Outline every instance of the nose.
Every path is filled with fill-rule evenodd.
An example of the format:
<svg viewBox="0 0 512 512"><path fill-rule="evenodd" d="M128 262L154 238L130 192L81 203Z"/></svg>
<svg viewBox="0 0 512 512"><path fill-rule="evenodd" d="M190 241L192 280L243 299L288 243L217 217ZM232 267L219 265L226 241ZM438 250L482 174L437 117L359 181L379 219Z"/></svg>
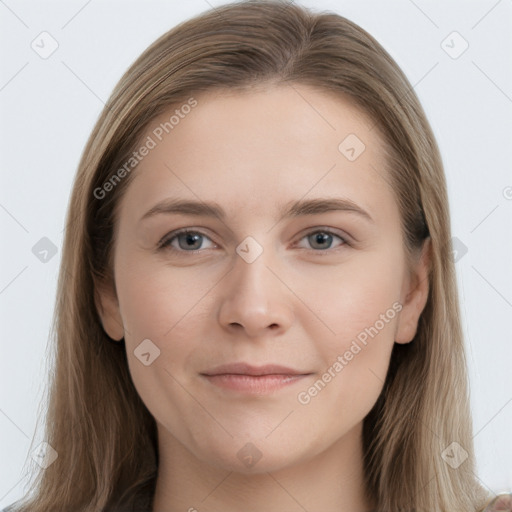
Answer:
<svg viewBox="0 0 512 512"><path fill-rule="evenodd" d="M233 269L226 275L222 289L218 318L221 325L230 332L238 336L243 333L248 337L255 338L272 335L278 335L287 331L293 322L292 293L286 285L286 280L280 274L279 268L266 257L266 250L253 262L249 263L236 254Z"/></svg>

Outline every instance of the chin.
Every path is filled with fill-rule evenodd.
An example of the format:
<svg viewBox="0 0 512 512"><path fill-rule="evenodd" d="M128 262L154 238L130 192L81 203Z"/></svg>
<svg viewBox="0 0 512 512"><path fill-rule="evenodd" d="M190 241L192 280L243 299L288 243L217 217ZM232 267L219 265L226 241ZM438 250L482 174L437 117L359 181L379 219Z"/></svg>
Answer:
<svg viewBox="0 0 512 512"><path fill-rule="evenodd" d="M309 458L306 453L301 454L289 447L283 446L283 443L273 443L269 440L264 438L260 439L247 440L233 439L228 443L218 447L212 452L212 444L209 445L209 449L207 454L203 452L203 456L199 456L203 461L217 468L232 472L249 475L265 474L269 472L274 472L285 469L296 464L300 461Z"/></svg>

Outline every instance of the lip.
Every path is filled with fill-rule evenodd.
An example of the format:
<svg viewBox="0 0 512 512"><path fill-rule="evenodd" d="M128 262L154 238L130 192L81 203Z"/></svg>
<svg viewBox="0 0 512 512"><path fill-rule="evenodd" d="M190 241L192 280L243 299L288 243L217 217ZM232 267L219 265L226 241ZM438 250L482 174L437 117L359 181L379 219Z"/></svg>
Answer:
<svg viewBox="0 0 512 512"><path fill-rule="evenodd" d="M273 364L269 364L261 366L253 366L246 363L234 363L215 367L200 374L210 382L210 383L218 387L229 390L252 394L266 394L271 393L293 384L312 374L309 372L305 372L284 366Z"/></svg>
<svg viewBox="0 0 512 512"><path fill-rule="evenodd" d="M241 362L239 363L234 363L221 365L201 373L204 375L211 376L226 374L237 375L259 376L272 375L303 375L309 372L304 372L280 365L272 364L268 364L260 366L254 366Z"/></svg>

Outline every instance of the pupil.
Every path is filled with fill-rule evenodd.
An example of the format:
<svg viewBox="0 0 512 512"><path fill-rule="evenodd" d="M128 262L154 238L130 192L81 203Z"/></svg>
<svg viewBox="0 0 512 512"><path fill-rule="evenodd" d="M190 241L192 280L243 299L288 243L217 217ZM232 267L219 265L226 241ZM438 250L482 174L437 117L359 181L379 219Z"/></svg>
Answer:
<svg viewBox="0 0 512 512"><path fill-rule="evenodd" d="M185 233L187 247L190 248L193 244L194 246L194 242L197 242L200 236L201 235L187 233L186 235Z"/></svg>
<svg viewBox="0 0 512 512"><path fill-rule="evenodd" d="M325 247L325 243L330 235L326 233L319 233L313 236L315 236L315 243L320 243L321 245L320 249ZM330 244L327 244L327 247L330 247ZM322 244L322 243L324 243L323 247Z"/></svg>

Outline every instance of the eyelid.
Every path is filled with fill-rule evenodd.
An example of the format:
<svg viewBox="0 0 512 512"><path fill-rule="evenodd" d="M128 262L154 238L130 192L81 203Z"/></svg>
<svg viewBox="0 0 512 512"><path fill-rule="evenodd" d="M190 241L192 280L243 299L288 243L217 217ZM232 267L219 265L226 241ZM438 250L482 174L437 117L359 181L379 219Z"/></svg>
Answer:
<svg viewBox="0 0 512 512"><path fill-rule="evenodd" d="M352 246L350 239L345 233L341 232L337 229L326 226L317 226L315 227L306 229L297 237L297 241L292 244L295 246L302 240L308 236L318 233L325 233L339 238L342 242L341 244L335 247L330 247L323 250L319 249L297 247L300 249L312 253L316 256L325 257L335 254L340 250L342 250Z"/></svg>
<svg viewBox="0 0 512 512"><path fill-rule="evenodd" d="M211 236L205 233L202 229L197 229L188 227L186 228L181 228L166 234L160 240L157 244L157 248L162 250L168 249L174 252L181 253L192 253L192 254L204 251L204 249L193 250L187 251L182 250L178 250L170 246L170 242L174 239L183 234L190 233L194 234L198 234L211 240ZM212 244L217 245L213 240L212 239Z"/></svg>
<svg viewBox="0 0 512 512"><path fill-rule="evenodd" d="M316 226L307 229L302 232L294 244L295 245L303 239L316 233L326 233L338 237L343 243L337 247L324 249L326 250L317 249L300 248L316 254L329 254L336 250L345 246L351 246L350 237L337 229L326 226ZM195 254L203 252L207 249L199 249L186 251L174 248L170 244L174 239L183 234L189 233L198 234L211 240L214 245L217 245L208 234L207 234L200 228L186 227L188 228L181 228L166 234L157 244L157 249L162 250L169 250L172 252L180 254L186 254L188 253Z"/></svg>
<svg viewBox="0 0 512 512"><path fill-rule="evenodd" d="M321 232L322 233L326 233L337 236L341 239L347 244L351 241L351 237L344 232L338 229L327 226L315 226L311 228L308 228L302 231L297 237L300 242L306 236Z"/></svg>

